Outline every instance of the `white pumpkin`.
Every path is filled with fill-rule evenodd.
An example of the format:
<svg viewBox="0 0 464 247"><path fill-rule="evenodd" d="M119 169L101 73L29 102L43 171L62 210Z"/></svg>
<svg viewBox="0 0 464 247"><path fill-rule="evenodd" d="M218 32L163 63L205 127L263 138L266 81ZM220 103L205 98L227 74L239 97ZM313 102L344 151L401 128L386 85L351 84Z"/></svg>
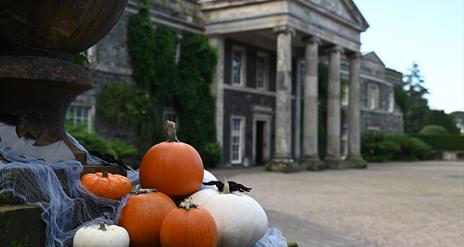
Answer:
<svg viewBox="0 0 464 247"><path fill-rule="evenodd" d="M212 181L217 181L217 179L213 174L206 170L204 170L203 183L204 183ZM201 188L201 190L206 189L212 189L217 190L217 187L214 185L203 185L202 183Z"/></svg>
<svg viewBox="0 0 464 247"><path fill-rule="evenodd" d="M193 202L207 209L215 220L218 230L218 246L223 247L246 247L251 246L261 239L265 234L268 227L268 221L266 213L260 205L252 198L245 194L237 192L229 193L229 187L227 181L222 192L211 189L207 189L199 191L192 195Z"/></svg>
<svg viewBox="0 0 464 247"><path fill-rule="evenodd" d="M80 228L74 236L73 241L73 247L110 247L129 247L130 240L128 232L123 228L115 225L96 224L98 225L92 225Z"/></svg>

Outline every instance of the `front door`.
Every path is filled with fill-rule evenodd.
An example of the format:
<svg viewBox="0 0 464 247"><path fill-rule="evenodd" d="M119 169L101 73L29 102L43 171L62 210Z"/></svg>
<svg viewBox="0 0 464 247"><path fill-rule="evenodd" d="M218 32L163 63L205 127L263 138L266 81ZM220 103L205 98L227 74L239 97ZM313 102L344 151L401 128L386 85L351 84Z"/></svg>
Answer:
<svg viewBox="0 0 464 247"><path fill-rule="evenodd" d="M256 144L255 148L256 152L256 158L255 163L258 165L262 165L265 163L264 152L265 148L265 143L266 143L264 138L265 136L265 126L266 122L264 121L257 121L256 124Z"/></svg>

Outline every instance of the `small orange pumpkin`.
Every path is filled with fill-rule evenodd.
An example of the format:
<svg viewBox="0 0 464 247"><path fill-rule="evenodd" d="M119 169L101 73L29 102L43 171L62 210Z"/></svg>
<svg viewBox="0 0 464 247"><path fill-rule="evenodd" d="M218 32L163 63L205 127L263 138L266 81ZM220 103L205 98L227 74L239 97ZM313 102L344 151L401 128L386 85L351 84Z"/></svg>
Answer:
<svg viewBox="0 0 464 247"><path fill-rule="evenodd" d="M126 229L129 234L131 247L145 247L147 246L160 247L160 235L161 225L166 215L176 208L174 201L166 195L160 192L153 192L156 190L147 190L143 189L136 192L140 194L131 196L124 208L123 207L119 221L119 225Z"/></svg>
<svg viewBox="0 0 464 247"><path fill-rule="evenodd" d="M158 144L149 149L142 160L140 168L140 181L143 188L155 188L159 191L164 193L169 196L174 197L185 197L199 190L203 177L203 163L199 154L193 147L185 143L179 142L176 136L175 127L175 123L167 121L165 128L167 137L167 141Z"/></svg>
<svg viewBox="0 0 464 247"><path fill-rule="evenodd" d="M161 245L164 247L215 247L217 244L217 239L218 235L216 225L214 219L207 210L192 203L192 198L188 198L181 203L180 208L171 211L165 218L162 224L160 236L161 238Z"/></svg>
<svg viewBox="0 0 464 247"><path fill-rule="evenodd" d="M96 195L104 198L116 200L120 200L123 196L128 194L131 190L131 181L126 177L117 174L113 174L103 171L104 172L89 173L82 176L81 181L82 185L88 189L91 192Z"/></svg>

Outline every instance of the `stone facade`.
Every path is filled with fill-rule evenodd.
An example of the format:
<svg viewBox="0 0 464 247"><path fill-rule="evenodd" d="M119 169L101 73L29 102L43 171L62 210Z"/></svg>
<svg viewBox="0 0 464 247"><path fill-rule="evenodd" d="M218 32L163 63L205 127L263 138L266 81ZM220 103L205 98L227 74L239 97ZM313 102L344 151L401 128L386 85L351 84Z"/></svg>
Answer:
<svg viewBox="0 0 464 247"><path fill-rule="evenodd" d="M397 133L403 132L403 116L399 108L394 101L394 86L402 84L402 74L396 71L387 68L374 52L372 52L363 56L361 76L361 92L362 118L361 116L362 133L370 130ZM379 90L378 105L373 109L369 107L369 97L373 97L369 93L369 85L375 85Z"/></svg>
<svg viewBox="0 0 464 247"><path fill-rule="evenodd" d="M216 99L216 122L218 142L222 145L224 152L223 163L237 165L267 164L270 170L290 171L302 169L324 169L323 158L333 168L350 166L342 163L342 157L356 157L357 161L361 160L359 137L361 133L371 129L392 132L402 132L402 114L395 105L391 106L393 85L401 84L401 73L388 69L373 52L360 57L360 33L369 27L352 0L333 0L237 1L215 0L191 1L184 0L170 1L153 1L152 15L153 25L168 25L178 32L192 32L208 35L211 45L218 50L219 60L211 91ZM93 62L92 75L96 83L96 89L80 97L77 101L94 103L95 96L107 81L124 81L132 82L130 60L127 50L127 28L129 16L137 12L137 4L130 0L125 12L113 30L100 42L87 52ZM330 75L328 136L317 136L317 112L318 96L316 90L318 81L317 66L319 62L328 62ZM321 138L327 138L328 157L320 157L316 145ZM97 130L111 136L115 134L97 121ZM340 78L349 80L352 91L340 88ZM342 90L351 95L346 102L341 98ZM351 116L342 123L342 110Z"/></svg>

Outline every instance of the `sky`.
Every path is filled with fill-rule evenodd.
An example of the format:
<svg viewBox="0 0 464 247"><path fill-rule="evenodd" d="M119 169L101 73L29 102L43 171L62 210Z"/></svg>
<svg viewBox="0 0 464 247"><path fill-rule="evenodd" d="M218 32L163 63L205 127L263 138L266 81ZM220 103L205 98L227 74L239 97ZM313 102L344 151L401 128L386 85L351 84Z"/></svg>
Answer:
<svg viewBox="0 0 464 247"><path fill-rule="evenodd" d="M425 81L425 86L431 93L427 96L431 109L444 110L448 113L455 111L464 111L464 0L353 0L371 27L361 35L361 53L375 51L387 67L388 67L406 74L414 61L418 64Z"/></svg>

